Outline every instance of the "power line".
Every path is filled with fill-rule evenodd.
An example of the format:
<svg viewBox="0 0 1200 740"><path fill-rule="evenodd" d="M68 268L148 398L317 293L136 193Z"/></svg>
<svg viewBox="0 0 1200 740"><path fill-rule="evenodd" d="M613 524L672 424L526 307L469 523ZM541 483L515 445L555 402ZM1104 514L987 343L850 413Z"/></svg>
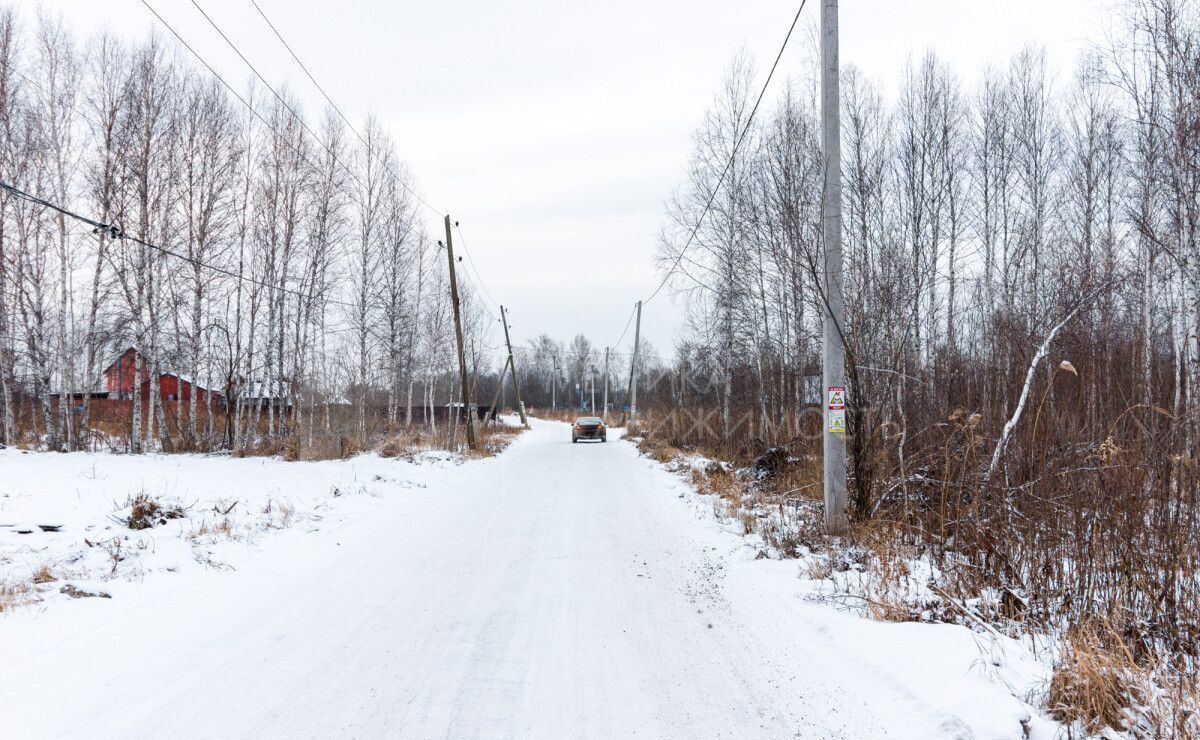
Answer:
<svg viewBox="0 0 1200 740"><path fill-rule="evenodd" d="M268 129L278 134L276 127L269 121L242 95L190 44L181 35L147 0L139 0L176 39L259 121ZM258 78L285 108L292 117L296 119L306 132L316 139L318 143L343 170L363 188L367 187L357 172L335 155L331 148L315 134L303 119L262 76L257 70L241 53L200 7L196 6L209 22L251 69ZM317 167L304 151L299 142L288 137L284 137L296 155L308 166L316 169ZM407 221L410 227L414 226L413 222Z"/></svg>
<svg viewBox="0 0 1200 740"><path fill-rule="evenodd" d="M317 135L303 118L266 79L248 59L222 29L206 12L196 0L191 0L193 5L211 26L259 80L272 94L290 115L336 162L340 163L344 170L353 177L360 187L368 189L367 185L353 169L343 161L336 158L335 154L328 144ZM411 191L394 169L386 167L404 188ZM273 131L274 127L267 124ZM297 146L297 153L301 152ZM410 220L409 227L413 226Z"/></svg>
<svg viewBox="0 0 1200 740"><path fill-rule="evenodd" d="M4 181L0 181L0 188L21 199L52 210L93 227L93 233L109 235L112 239L127 240L214 272L239 280L306 299L314 297L302 292L279 285L243 275L147 241L137 236L128 234L118 225L105 223L82 215L49 201L26 192ZM326 299L326 303L358 309L359 305L333 299Z"/></svg>
<svg viewBox="0 0 1200 740"><path fill-rule="evenodd" d="M256 0L249 1L296 63L350 130L366 148L367 144L365 137L359 132L337 104L317 81L310 71L259 5ZM420 203L439 216L445 212L436 208L432 205L400 178L401 185Z"/></svg>
<svg viewBox="0 0 1200 740"><path fill-rule="evenodd" d="M165 247L152 243L127 233L118 225L105 223L77 213L57 204L26 192L4 181L0 181L0 188L20 199L54 211L92 227L93 234L106 234L113 239L130 241L184 261L188 263L237 280L284 293L307 301L319 297L278 284L237 273ZM327 304L356 309L362 308L359 304L330 298L319 298ZM361 327L351 325L322 328L324 333L338 333L348 331L360 331ZM390 310L387 306L369 303L366 307L385 311Z"/></svg>
<svg viewBox="0 0 1200 740"><path fill-rule="evenodd" d="M369 146L367 140L357 129L332 98L317 81L309 69L263 10L256 0L249 1L288 53L349 129L359 140L365 148ZM498 308L499 304L491 295L465 242L461 229L456 222L453 226L458 233L463 252L467 258L470 268L475 272L475 278L472 282L470 274L466 273L468 280L479 287L486 299ZM270 89L269 85L237 47L195 0L191 0L193 4L233 50ZM421 204L437 215L443 215L446 211L436 208L406 183L404 179L391 166L390 162L384 161L383 165L391 172L403 189L407 191ZM500 320L491 310L487 312L496 320Z"/></svg>
<svg viewBox="0 0 1200 740"><path fill-rule="evenodd" d="M614 347L618 347L625 337L632 322L637 309L635 305L631 312L626 324L618 340L611 346Z"/></svg>
<svg viewBox="0 0 1200 740"><path fill-rule="evenodd" d="M311 136L334 158L334 153L307 124L299 114L263 76L234 43L196 1L191 2L205 19L305 131ZM251 114L270 130L276 130L274 126L247 100L202 56L182 36L147 0L139 0L174 37L228 90L249 110ZM383 165L397 178L397 182L423 205L437 212L437 210L412 189L395 171L388 162ZM257 9L308 76L316 84L315 80L255 3ZM319 86L322 93L358 138L366 145L365 140ZM297 143L288 137L295 153L311 167L316 167ZM360 176L344 162L335 159L350 176L362 187L366 187ZM469 251L464 249L471 266L475 267ZM482 291L488 299L495 303L484 286ZM353 307L357 305L342 302L330 301ZM495 314L488 310L489 315L496 320ZM477 280L482 287L482 277Z"/></svg>
<svg viewBox="0 0 1200 740"><path fill-rule="evenodd" d="M340 159L336 158L330 147L315 134L303 119L266 80L221 29L194 0L193 4L210 24L284 107L288 112L329 154L361 187L367 187L357 172ZM270 130L275 131L275 127L243 96L193 47L182 36L147 0L139 0L174 37L232 94L239 100L254 117ZM297 142L287 138L295 153L310 167L316 167ZM430 206L406 184L401 177L388 167L401 185L428 207ZM329 302L356 308L358 305L336 301ZM410 229L415 225L409 220Z"/></svg>
<svg viewBox="0 0 1200 740"><path fill-rule="evenodd" d="M471 289L468 295L472 297L478 296L483 294L474 278L471 277L469 270L463 270L462 276ZM493 321L499 322L502 320L492 312L485 302L480 301L478 305L481 306L484 311Z"/></svg>
<svg viewBox="0 0 1200 740"><path fill-rule="evenodd" d="M652 301L669 281L682 260L684 255L694 240L733 164L738 150L748 133L773 76L785 51L807 1L802 0L780 48L743 129L734 142L734 146L722 172L691 232L674 263L658 286L650 296L642 301L644 304Z"/></svg>
<svg viewBox="0 0 1200 740"><path fill-rule="evenodd" d="M465 236L456 221L453 228L458 232L460 244L471 268L474 271L480 287L488 300L494 305L498 307L499 305L491 295L483 281L480 272L475 264L470 252L465 243Z"/></svg>

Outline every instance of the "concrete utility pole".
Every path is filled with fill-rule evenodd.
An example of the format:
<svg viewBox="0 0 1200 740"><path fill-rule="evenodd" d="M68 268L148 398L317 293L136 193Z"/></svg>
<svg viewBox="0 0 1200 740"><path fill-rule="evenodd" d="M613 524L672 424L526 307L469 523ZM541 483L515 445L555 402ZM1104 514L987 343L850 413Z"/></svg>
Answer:
<svg viewBox="0 0 1200 740"><path fill-rule="evenodd" d="M460 305L456 277L455 263L452 244L450 216L446 214L445 219L446 247L448 256L450 284L460 371L462 405L466 423L466 432L469 450L477 450L474 416L471 412L468 378L460 313Z"/></svg>
<svg viewBox="0 0 1200 740"><path fill-rule="evenodd" d="M603 395L603 408L602 419L607 426L608 421L607 417L608 405L609 373L609 349L607 346L605 349L604 382Z"/></svg>
<svg viewBox="0 0 1200 740"><path fill-rule="evenodd" d="M590 369L591 392L590 397L590 409L595 416L595 379L596 369L593 364Z"/></svg>
<svg viewBox="0 0 1200 740"><path fill-rule="evenodd" d="M640 324L642 303L639 299L637 303L637 314L635 328L635 342L633 355L631 359L630 380L630 412L627 429L632 434L636 428L637 398L637 373L636 373L640 341Z"/></svg>
<svg viewBox="0 0 1200 740"><path fill-rule="evenodd" d="M823 234L824 240L824 289L827 307L823 323L823 382L826 408L823 451L825 519L826 530L835 534L845 533L848 526L846 509L847 493L845 422L846 413L845 350L842 334L844 303L842 284L842 226L841 207L838 0L822 0L821 21L821 62L822 72L821 103L824 168Z"/></svg>
<svg viewBox="0 0 1200 740"><path fill-rule="evenodd" d="M507 323L505 309L501 304L500 308L501 314L501 320L503 325L508 353L508 366L511 371L517 407L521 422L524 427L529 428L529 424L525 412L521 398L519 384L516 367L509 334L509 327Z"/></svg>

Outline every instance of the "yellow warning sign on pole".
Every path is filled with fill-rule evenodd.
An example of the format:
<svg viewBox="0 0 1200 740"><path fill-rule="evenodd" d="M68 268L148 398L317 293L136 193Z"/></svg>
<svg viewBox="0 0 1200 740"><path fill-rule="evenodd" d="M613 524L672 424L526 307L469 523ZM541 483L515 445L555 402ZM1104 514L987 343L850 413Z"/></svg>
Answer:
<svg viewBox="0 0 1200 740"><path fill-rule="evenodd" d="M828 386L827 418L828 432L842 434L846 433L846 386Z"/></svg>

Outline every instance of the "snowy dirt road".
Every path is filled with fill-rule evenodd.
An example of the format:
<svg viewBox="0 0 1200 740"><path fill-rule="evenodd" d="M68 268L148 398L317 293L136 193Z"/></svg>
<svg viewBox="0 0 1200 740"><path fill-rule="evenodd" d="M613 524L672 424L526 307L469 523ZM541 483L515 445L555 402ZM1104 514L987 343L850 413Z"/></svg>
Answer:
<svg viewBox="0 0 1200 740"><path fill-rule="evenodd" d="M390 497L369 514L266 546L236 572L214 571L195 578L154 578L112 600L88 599L0 618L0 736L7 738L793 738L857 738L1020 737L1025 707L977 666L986 662L968 630L948 626L875 624L802 600L796 564L753 560L754 550L719 525L682 483L621 440L573 445L563 424L538 423L497 458L447 469L437 482Z"/></svg>

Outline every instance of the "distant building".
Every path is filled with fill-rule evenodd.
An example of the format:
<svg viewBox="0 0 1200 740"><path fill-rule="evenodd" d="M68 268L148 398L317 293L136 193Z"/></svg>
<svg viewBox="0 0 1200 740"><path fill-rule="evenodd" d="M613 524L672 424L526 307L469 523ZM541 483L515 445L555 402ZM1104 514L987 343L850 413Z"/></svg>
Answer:
<svg viewBox="0 0 1200 740"><path fill-rule="evenodd" d="M104 388L110 398L119 399L131 399L137 382L139 354L135 348L131 347L126 350L103 370ZM149 381L149 372L143 360L140 375L142 384Z"/></svg>
<svg viewBox="0 0 1200 740"><path fill-rule="evenodd" d="M240 394L239 402L245 407L254 408L265 408L272 407L285 410L291 410L293 403L293 396L291 384L286 381L265 382L260 380L252 379L245 386Z"/></svg>
<svg viewBox="0 0 1200 740"><path fill-rule="evenodd" d="M140 355L135 348L131 347L126 350L103 370L104 389L108 398L118 400L132 400L135 384L140 380L141 396L147 399L151 391L151 379L145 358ZM173 372L164 372L159 375L159 393L162 401L190 402L193 391L197 394L197 405L207 404L210 399L223 407L225 400L220 392L205 388L195 383L189 378Z"/></svg>

